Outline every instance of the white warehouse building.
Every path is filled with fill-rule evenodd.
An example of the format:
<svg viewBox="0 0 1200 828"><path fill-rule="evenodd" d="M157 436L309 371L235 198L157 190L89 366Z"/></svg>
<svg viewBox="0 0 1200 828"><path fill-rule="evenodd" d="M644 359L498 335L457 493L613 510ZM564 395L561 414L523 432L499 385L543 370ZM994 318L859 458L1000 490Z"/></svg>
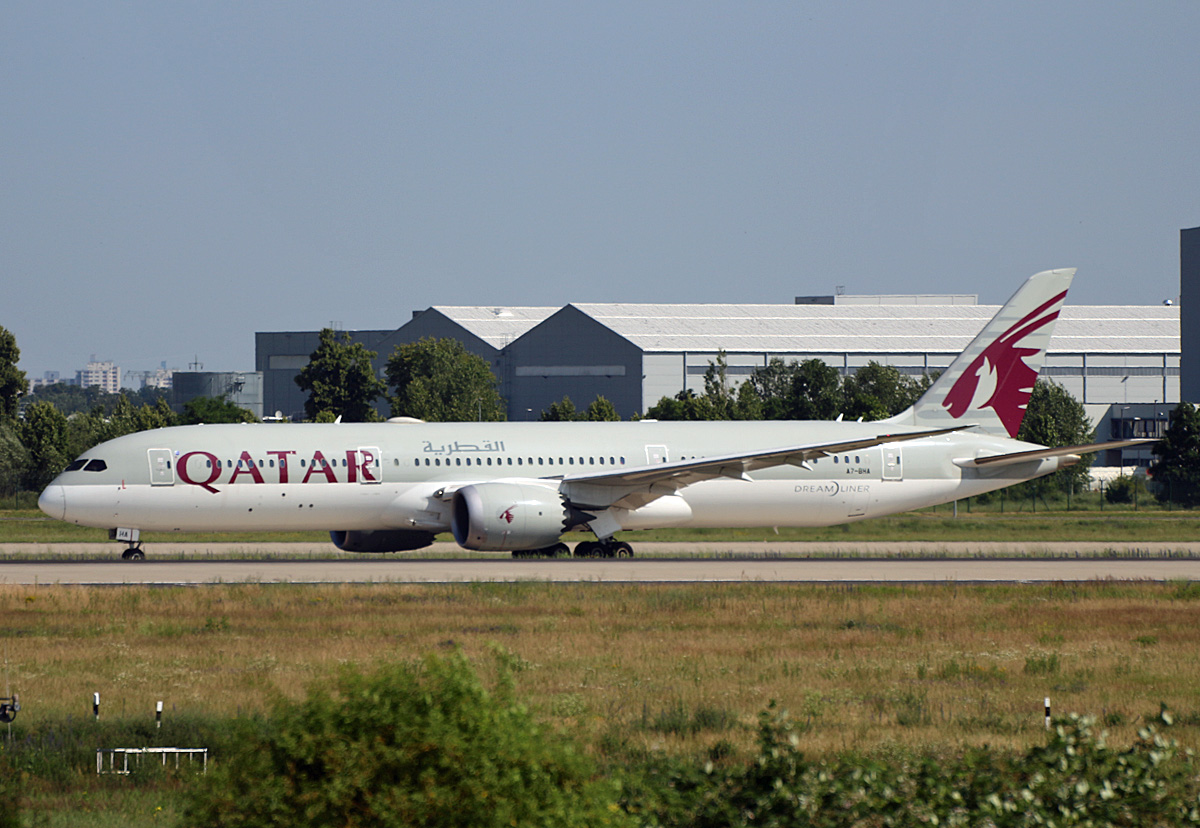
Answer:
<svg viewBox="0 0 1200 828"><path fill-rule="evenodd" d="M974 296L847 296L799 297L791 305L578 303L559 307L436 306L415 313L408 323L393 331L351 331L352 338L379 353L375 366L380 375L393 347L429 336L455 338L491 364L507 401L509 420L535 419L551 404L568 395L580 409L602 394L627 418L686 388L702 393L704 373L722 349L735 382L777 357L787 362L820 358L846 375L873 360L914 376L944 369L1000 307L976 304ZM1180 393L1180 313L1175 305L1089 306L1066 305L1058 321L1042 375L1060 384L1084 403L1097 426L1097 439L1160 434ZM304 398L293 379L317 344L317 331L256 334L257 369L264 372L264 410L302 416ZM1101 459L1106 465L1145 464L1151 456L1145 451Z"/></svg>

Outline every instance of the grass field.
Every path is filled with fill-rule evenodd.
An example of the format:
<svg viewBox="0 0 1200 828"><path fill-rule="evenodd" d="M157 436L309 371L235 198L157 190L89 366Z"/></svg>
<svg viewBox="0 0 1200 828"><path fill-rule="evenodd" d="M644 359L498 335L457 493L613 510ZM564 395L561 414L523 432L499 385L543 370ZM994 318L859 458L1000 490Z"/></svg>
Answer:
<svg viewBox="0 0 1200 828"><path fill-rule="evenodd" d="M601 750L692 752L721 738L740 748L749 742L755 715L774 698L805 724L805 750L823 753L857 749L954 747L966 744L1024 747L1040 737L1043 697L1050 696L1057 711L1097 714L1118 739L1131 737L1143 716L1165 702L1178 713L1180 741L1200 748L1200 586L1101 583L1083 586L1014 586L828 587L758 584L680 586L511 584L318 586L246 585L156 589L0 586L0 629L7 676L25 706L13 732L47 721L90 716L92 693L101 692L104 718L152 717L155 701L164 700L168 722L172 716L235 716L261 711L275 694L298 695L310 682L326 680L343 663L363 664L460 648L482 664L500 650L516 670L519 690L542 715Z"/></svg>

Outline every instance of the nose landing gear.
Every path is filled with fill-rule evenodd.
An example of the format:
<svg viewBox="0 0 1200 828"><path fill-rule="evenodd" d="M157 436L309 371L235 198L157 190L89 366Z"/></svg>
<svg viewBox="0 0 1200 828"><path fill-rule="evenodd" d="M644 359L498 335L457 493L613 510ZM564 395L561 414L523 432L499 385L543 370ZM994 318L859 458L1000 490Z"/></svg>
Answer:
<svg viewBox="0 0 1200 828"><path fill-rule="evenodd" d="M140 529L114 528L109 530L109 539L126 542L129 546L122 552L122 559L128 561L139 561L144 560L145 556L141 548Z"/></svg>

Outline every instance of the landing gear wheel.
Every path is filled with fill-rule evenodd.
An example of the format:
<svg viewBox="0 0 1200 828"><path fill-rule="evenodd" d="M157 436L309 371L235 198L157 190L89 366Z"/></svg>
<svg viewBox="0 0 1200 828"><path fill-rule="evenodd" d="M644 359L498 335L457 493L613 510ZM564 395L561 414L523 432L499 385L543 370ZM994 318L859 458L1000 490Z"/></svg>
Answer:
<svg viewBox="0 0 1200 828"><path fill-rule="evenodd" d="M593 541L582 541L575 546L574 553L574 557L584 558L588 558L597 556L598 551L600 544Z"/></svg>
<svg viewBox="0 0 1200 828"><path fill-rule="evenodd" d="M632 558L634 554L632 547L628 542L620 541L613 545L614 550L618 557L628 557Z"/></svg>
<svg viewBox="0 0 1200 828"><path fill-rule="evenodd" d="M128 561L142 561L145 557L144 552L138 547L131 546L122 552L122 559Z"/></svg>

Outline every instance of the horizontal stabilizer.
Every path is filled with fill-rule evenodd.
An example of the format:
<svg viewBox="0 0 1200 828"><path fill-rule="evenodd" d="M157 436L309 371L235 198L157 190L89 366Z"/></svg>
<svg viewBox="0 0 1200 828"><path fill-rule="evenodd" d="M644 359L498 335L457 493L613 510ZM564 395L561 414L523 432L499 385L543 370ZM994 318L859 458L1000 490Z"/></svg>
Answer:
<svg viewBox="0 0 1200 828"><path fill-rule="evenodd" d="M1080 456L1101 451L1150 444L1159 441L1154 439L1132 439L1089 444L1051 448L1043 448L1026 451L973 458L956 459L955 464L961 467L995 467L1041 460L1056 457Z"/></svg>

